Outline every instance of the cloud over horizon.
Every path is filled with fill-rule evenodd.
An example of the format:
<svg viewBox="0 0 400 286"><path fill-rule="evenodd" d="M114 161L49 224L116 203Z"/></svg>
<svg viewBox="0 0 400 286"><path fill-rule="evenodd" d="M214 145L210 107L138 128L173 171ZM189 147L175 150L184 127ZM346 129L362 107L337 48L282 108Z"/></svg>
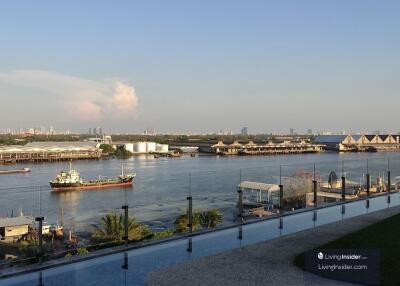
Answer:
<svg viewBox="0 0 400 286"><path fill-rule="evenodd" d="M82 122L100 122L104 120L118 120L135 118L138 105L138 98L133 86L118 80L93 80L42 70L16 70L10 72L0 73L0 91L5 90L15 90L22 89L27 90L35 94L45 94L50 99L43 103L44 107L49 110L55 110L59 112L65 112L57 115L65 114L65 120L76 120Z"/></svg>

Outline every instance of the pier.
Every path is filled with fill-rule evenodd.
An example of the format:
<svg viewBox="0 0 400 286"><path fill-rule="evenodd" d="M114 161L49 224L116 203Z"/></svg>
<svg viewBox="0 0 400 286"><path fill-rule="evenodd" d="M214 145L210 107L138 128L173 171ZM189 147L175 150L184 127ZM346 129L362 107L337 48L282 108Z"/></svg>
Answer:
<svg viewBox="0 0 400 286"><path fill-rule="evenodd" d="M320 152L324 149L322 145L306 143L306 142L295 143L291 142L285 142L277 144L270 142L266 144L256 144L251 141L246 144L240 144L237 140L231 144L227 145L220 141L211 147L214 153L218 155L277 155L292 154L311 153L315 153Z"/></svg>
<svg viewBox="0 0 400 286"><path fill-rule="evenodd" d="M0 164L9 164L25 162L41 162L62 161L69 160L92 159L100 159L102 155L102 150L93 145L87 144L81 142L81 144L60 144L56 145L42 144L41 145L35 144L35 146L30 145L24 146L0 146Z"/></svg>

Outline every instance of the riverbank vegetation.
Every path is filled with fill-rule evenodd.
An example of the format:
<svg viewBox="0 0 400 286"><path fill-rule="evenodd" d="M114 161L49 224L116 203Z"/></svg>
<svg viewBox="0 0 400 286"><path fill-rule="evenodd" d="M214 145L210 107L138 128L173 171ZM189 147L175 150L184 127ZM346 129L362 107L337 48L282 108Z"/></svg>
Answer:
<svg viewBox="0 0 400 286"><path fill-rule="evenodd" d="M117 213L110 213L100 219L100 225L94 225L95 231L92 237L92 242L96 244L98 243L111 242L121 242L125 235L125 231L124 218L122 214L118 215ZM137 222L135 218L128 218L128 237L129 241L139 241L150 237L151 233L148 227L144 225Z"/></svg>
<svg viewBox="0 0 400 286"><path fill-rule="evenodd" d="M116 148L111 144L102 144L98 147L101 149L102 149L103 155L114 156L120 159L125 159L129 158L133 155L132 153L121 146Z"/></svg>
<svg viewBox="0 0 400 286"><path fill-rule="evenodd" d="M205 211L197 212L193 212L192 221L192 230L195 231L201 228L206 229L213 228L222 223L222 216L220 210L216 209L212 209ZM184 233L189 231L189 225L188 227L189 222L187 213L180 215L176 218L174 223L175 233Z"/></svg>

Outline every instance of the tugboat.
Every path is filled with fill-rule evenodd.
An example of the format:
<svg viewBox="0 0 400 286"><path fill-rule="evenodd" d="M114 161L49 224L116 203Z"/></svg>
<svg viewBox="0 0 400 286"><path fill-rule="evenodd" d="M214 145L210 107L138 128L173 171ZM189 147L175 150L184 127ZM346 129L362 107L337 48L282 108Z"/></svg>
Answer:
<svg viewBox="0 0 400 286"><path fill-rule="evenodd" d="M69 172L61 171L51 182L50 180L50 185L53 191L73 190L80 189L87 189L106 188L120 186L133 186L133 181L136 175L136 173L124 174L123 165L121 175L116 178L112 179L106 178L101 178L101 177L97 180L86 181L82 178L80 176L79 172L73 169L70 162L70 168Z"/></svg>

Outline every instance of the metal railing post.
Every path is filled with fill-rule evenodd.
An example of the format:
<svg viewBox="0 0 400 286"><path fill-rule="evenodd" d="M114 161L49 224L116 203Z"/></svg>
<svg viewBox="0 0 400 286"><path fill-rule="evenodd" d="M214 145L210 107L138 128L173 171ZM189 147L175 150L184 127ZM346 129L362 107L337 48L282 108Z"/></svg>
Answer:
<svg viewBox="0 0 400 286"><path fill-rule="evenodd" d="M342 160L342 174L341 179L342 195L342 200L344 203L346 196L346 179L344 171L344 163Z"/></svg>
<svg viewBox="0 0 400 286"><path fill-rule="evenodd" d="M189 228L189 232L192 233L193 231L193 215L192 200L192 196L188 196L187 198L188 202L188 222L187 227Z"/></svg>
<svg viewBox="0 0 400 286"><path fill-rule="evenodd" d="M42 262L43 254L43 225L44 217L37 217L36 216L35 221L39 223L38 232L38 250L37 257L40 263Z"/></svg>
<svg viewBox="0 0 400 286"><path fill-rule="evenodd" d="M316 165L314 162L313 175L313 182L312 180L313 186L313 203L314 207L317 207L317 188L316 171Z"/></svg>
<svg viewBox="0 0 400 286"><path fill-rule="evenodd" d="M283 186L281 183L279 186L279 198L280 196L279 201L280 202L279 205L280 213L283 213Z"/></svg>
<svg viewBox="0 0 400 286"><path fill-rule="evenodd" d="M388 192L387 203L389 204L391 203L391 199L390 195L391 191L391 179L390 162L390 158L388 158L388 162L387 177L387 185L388 183L387 192Z"/></svg>
<svg viewBox="0 0 400 286"><path fill-rule="evenodd" d="M243 239L243 228L241 224L239 227L239 230L238 239L241 240Z"/></svg>
<svg viewBox="0 0 400 286"><path fill-rule="evenodd" d="M345 201L346 191L346 180L345 176L342 176L341 180L342 178L342 201Z"/></svg>
<svg viewBox="0 0 400 286"><path fill-rule="evenodd" d="M128 223L129 225L129 219L128 214L129 206L127 205L125 205L121 207L124 211L124 235L123 240L125 241L125 245L128 246L129 240L129 228Z"/></svg>
<svg viewBox="0 0 400 286"><path fill-rule="evenodd" d="M315 180L313 180L313 201L314 207L317 207L317 181Z"/></svg>
<svg viewBox="0 0 400 286"><path fill-rule="evenodd" d="M124 254L124 262L122 266L122 269L127 270L129 269L129 265L128 254L126 251Z"/></svg>
<svg viewBox="0 0 400 286"><path fill-rule="evenodd" d="M38 277L39 275L38 279L38 283L37 286L44 286L43 281L43 276L42 271L40 271Z"/></svg>
<svg viewBox="0 0 400 286"><path fill-rule="evenodd" d="M243 220L243 191L239 188L237 192L238 192L238 218L241 223Z"/></svg>
<svg viewBox="0 0 400 286"><path fill-rule="evenodd" d="M191 235L193 232L193 203L191 185L191 174L189 174L189 196L187 197L188 205L188 209L187 218L188 222L187 226ZM192 251L192 239L193 238L189 237L187 251L191 253Z"/></svg>
<svg viewBox="0 0 400 286"><path fill-rule="evenodd" d="M371 195L370 194L370 182L371 184L370 180L369 167L369 161L368 158L366 162L367 166L366 181L366 188L367 196ZM368 202L369 204L369 201Z"/></svg>

